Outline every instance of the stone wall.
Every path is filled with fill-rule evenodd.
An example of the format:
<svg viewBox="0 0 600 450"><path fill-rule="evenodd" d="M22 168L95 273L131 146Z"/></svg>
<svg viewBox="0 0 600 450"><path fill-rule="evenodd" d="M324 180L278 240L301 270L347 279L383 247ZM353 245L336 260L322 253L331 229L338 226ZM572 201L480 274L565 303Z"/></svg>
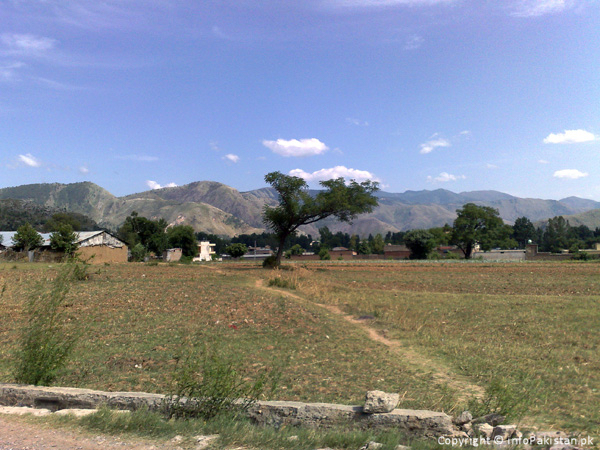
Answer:
<svg viewBox="0 0 600 450"><path fill-rule="evenodd" d="M326 427L336 425L354 425L360 428L386 428L398 430L409 436L420 437L435 437L455 435L457 431L450 416L440 412L416 410L395 409L387 413L369 414L363 413L363 407L332 404L271 401L261 401L253 405L248 412L249 417L258 423L278 426L283 425L300 425L312 427ZM52 411L77 408L84 409L93 409L105 404L116 409L134 410L145 406L152 410L159 409L164 396L159 394L127 392L107 392L73 388L27 386L14 384L0 384L0 406L22 406L48 409Z"/></svg>

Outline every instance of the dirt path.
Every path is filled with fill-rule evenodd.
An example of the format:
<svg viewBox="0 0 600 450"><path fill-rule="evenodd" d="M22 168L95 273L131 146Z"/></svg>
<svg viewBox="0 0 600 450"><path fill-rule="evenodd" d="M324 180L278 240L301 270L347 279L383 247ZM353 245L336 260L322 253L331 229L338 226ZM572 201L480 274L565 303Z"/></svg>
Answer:
<svg viewBox="0 0 600 450"><path fill-rule="evenodd" d="M351 315L347 315L338 307L334 305L327 305L311 301L303 297L286 290L270 287L265 287L262 279L257 279L255 283L255 287L276 292L287 297L303 302L307 302L320 307L328 311L333 314L342 318L349 323L363 330L370 340L383 344L388 347L415 368L431 373L435 381L440 384L445 384L454 389L458 392L458 398L462 400L467 400L473 396L482 397L484 393L484 389L481 386L471 383L467 377L451 373L449 368L438 362L421 354L410 347L403 345L400 341L387 338L381 335L377 329L369 326L367 322L355 318Z"/></svg>
<svg viewBox="0 0 600 450"><path fill-rule="evenodd" d="M162 445L139 440L124 440L118 437L96 436L90 437L80 433L62 428L51 429L48 425L33 423L28 423L25 419L11 416L0 415L0 450L107 450L116 449L139 450L162 450L173 449L175 445Z"/></svg>

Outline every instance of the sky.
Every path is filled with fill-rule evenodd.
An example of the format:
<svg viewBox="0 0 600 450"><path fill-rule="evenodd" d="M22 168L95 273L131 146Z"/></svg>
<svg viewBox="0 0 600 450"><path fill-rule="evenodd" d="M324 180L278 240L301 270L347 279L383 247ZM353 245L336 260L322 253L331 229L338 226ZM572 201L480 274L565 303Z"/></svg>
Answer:
<svg viewBox="0 0 600 450"><path fill-rule="evenodd" d="M0 188L35 183L92 181L117 196L205 180L217 181L243 191L265 187L264 175L274 170L304 178L312 188L322 180L342 176L347 179L378 181L389 192L442 188L453 191L496 190L523 197L558 199L574 195L600 201L600 0L29 0L0 1Z"/></svg>

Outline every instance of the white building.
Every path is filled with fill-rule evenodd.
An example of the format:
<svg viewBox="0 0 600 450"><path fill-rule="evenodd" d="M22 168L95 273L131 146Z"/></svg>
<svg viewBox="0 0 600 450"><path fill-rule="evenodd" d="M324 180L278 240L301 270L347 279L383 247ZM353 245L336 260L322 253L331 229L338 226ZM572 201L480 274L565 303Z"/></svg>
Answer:
<svg viewBox="0 0 600 450"><path fill-rule="evenodd" d="M214 248L217 244L213 244L208 241L201 241L199 244L199 256L192 260L196 262L201 261L211 261L212 257L215 253Z"/></svg>

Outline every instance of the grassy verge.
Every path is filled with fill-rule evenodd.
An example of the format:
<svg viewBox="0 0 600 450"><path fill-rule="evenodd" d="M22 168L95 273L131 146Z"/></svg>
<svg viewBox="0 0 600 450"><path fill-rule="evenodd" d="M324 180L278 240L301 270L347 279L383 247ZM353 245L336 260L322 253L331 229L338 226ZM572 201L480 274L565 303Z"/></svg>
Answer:
<svg viewBox="0 0 600 450"><path fill-rule="evenodd" d="M366 430L354 430L346 428L334 428L323 430L301 427L278 427L256 426L246 419L224 415L207 421L199 420L173 420L165 421L159 414L141 410L128 414L116 413L107 409L101 409L98 413L80 418L65 416L37 418L28 418L32 422L79 430L90 433L149 439L159 443L171 441L177 436L177 446L183 448L195 448L199 436L219 435L211 444L211 449L251 448L270 449L311 450L328 447L339 449L357 449L372 440L383 444L382 450L393 450L398 445L409 445L416 450L429 450L441 447L433 440L410 440L397 432Z"/></svg>

